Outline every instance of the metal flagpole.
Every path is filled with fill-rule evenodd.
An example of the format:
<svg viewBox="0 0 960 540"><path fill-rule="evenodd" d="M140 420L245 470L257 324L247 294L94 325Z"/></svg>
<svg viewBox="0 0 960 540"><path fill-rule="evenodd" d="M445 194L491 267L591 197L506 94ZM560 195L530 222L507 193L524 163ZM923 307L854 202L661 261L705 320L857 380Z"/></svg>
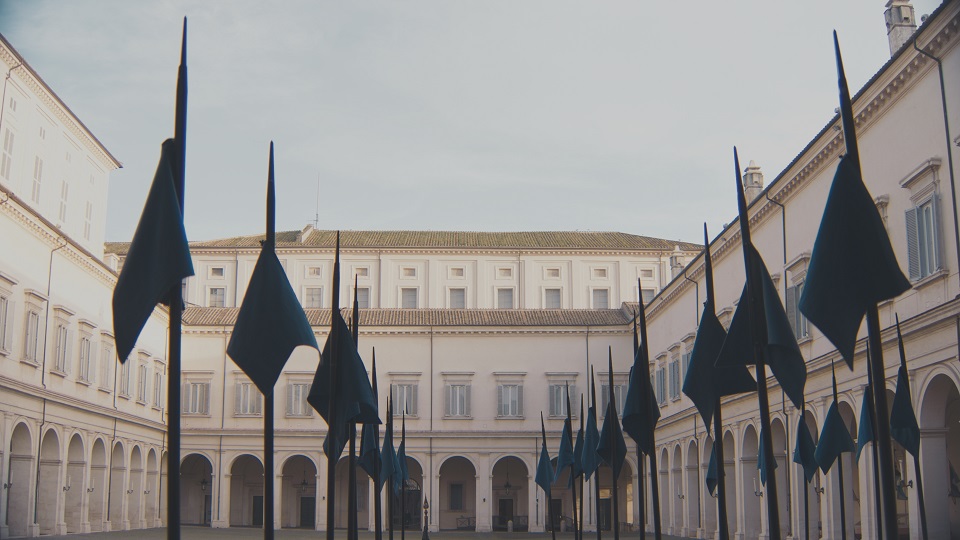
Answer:
<svg viewBox="0 0 960 540"><path fill-rule="evenodd" d="M727 512L725 485L725 460L723 452L722 435L722 419L721 412L720 399L719 396L716 400L713 422L714 440L714 450L716 455L717 465L717 491L719 530L719 534L720 540L729 540L729 528Z"/></svg>
<svg viewBox="0 0 960 540"><path fill-rule="evenodd" d="M340 234L338 230L337 235L333 278L331 314L331 330L328 338L331 342L328 414L330 421L328 428L331 449L339 444L334 444L334 439L338 434L334 433L337 427L337 397L339 393L338 374L339 368L338 364L339 348L337 336L338 332L334 331L333 323L339 315L339 287L340 275L339 260ZM339 456L328 456L327 499L327 513L326 536L327 540L335 540L335 520L336 466Z"/></svg>
<svg viewBox="0 0 960 540"><path fill-rule="evenodd" d="M619 468L617 465L618 460L617 455L614 430L610 430L609 435L612 460L611 465L613 500L613 523L614 539L619 540L619 502L618 491ZM614 422L619 422L616 418L617 411L616 402L613 386L614 386L612 367L612 346L608 350L608 386L609 398L608 412L614 415Z"/></svg>
<svg viewBox="0 0 960 540"><path fill-rule="evenodd" d="M803 494L804 496L804 525L803 527L805 540L810 540L809 521L809 483L806 478L805 471L802 473L804 484ZM805 401L801 407L801 421L805 423Z"/></svg>
<svg viewBox="0 0 960 540"><path fill-rule="evenodd" d="M880 483L878 456L878 447L876 437L877 430L876 421L876 416L873 409L873 392L871 383L872 375L872 363L870 359L869 347L866 352L867 357L868 384L863 399L867 401L867 406L869 411L872 430L874 435L874 439L871 444L872 462L872 467L874 482L874 492L873 497L875 504L875 521L876 533L878 540L883 540L882 508L880 494L879 495Z"/></svg>
<svg viewBox="0 0 960 540"><path fill-rule="evenodd" d="M842 540L846 540L846 528L845 496L842 459L843 459L842 454L837 456L837 460L839 479L840 518L841 526L841 536ZM834 405L837 406L837 385L835 373L834 363L831 359L831 367L833 379L833 391Z"/></svg>

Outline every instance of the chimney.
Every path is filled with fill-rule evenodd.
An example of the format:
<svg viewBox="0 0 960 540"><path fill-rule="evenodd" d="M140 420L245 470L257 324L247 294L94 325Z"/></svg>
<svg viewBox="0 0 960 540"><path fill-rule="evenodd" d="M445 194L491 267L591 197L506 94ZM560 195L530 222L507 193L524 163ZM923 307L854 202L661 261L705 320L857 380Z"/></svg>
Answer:
<svg viewBox="0 0 960 540"><path fill-rule="evenodd" d="M897 52L905 43L907 43L917 27L914 8L908 0L888 0L886 4L885 19L891 56Z"/></svg>
<svg viewBox="0 0 960 540"><path fill-rule="evenodd" d="M764 188L763 177L760 167L756 165L755 161L751 160L745 170L743 175L744 193L746 199L748 203L753 201L760 195Z"/></svg>
<svg viewBox="0 0 960 540"><path fill-rule="evenodd" d="M685 265L685 259L679 245L675 245L675 249L669 259L671 270L671 279L676 277L681 274Z"/></svg>

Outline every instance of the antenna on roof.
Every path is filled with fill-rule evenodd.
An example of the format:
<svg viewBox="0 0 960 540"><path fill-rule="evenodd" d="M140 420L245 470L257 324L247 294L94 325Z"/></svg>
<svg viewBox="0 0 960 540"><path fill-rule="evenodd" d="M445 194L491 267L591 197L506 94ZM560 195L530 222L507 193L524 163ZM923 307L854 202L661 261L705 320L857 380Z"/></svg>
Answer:
<svg viewBox="0 0 960 540"><path fill-rule="evenodd" d="M314 228L317 229L318 227L319 217L320 195L320 176L318 173L317 189L316 204L314 224Z"/></svg>

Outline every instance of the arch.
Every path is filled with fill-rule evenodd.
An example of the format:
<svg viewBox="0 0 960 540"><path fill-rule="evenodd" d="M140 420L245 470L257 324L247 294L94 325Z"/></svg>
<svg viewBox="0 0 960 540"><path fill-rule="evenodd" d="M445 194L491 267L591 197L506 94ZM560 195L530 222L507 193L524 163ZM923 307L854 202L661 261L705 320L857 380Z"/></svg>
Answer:
<svg viewBox="0 0 960 540"><path fill-rule="evenodd" d="M469 529L473 531L476 527L477 504L476 497L476 485L477 469L474 463L469 458L459 455L453 455L444 459L439 469L439 496L436 500L441 501L440 508L434 507L433 511L438 520L438 525L441 530Z"/></svg>
<svg viewBox="0 0 960 540"><path fill-rule="evenodd" d="M406 463L408 474L408 481L402 486L401 493L395 495L393 502L396 512L395 529L400 527L400 514L405 513L404 524L406 530L422 530L421 513L418 509L422 506L422 486L425 481L422 468L419 461L410 455L406 455Z"/></svg>
<svg viewBox="0 0 960 540"><path fill-rule="evenodd" d="M672 508L671 517L672 529L675 533L679 533L684 526L684 504L686 497L684 490L682 464L682 451L679 441L674 447L671 465L671 478Z"/></svg>
<svg viewBox="0 0 960 540"><path fill-rule="evenodd" d="M123 505L123 500L126 495L125 481L126 464L124 446L122 441L115 441L111 454L110 463L110 468L108 474L108 495L107 515L111 525L111 530L122 530L122 526L124 518L122 513Z"/></svg>
<svg viewBox="0 0 960 540"><path fill-rule="evenodd" d="M776 466L775 470L781 538L786 538L789 534L791 527L791 501L790 478L788 464L790 450L784 422L781 418L773 418L771 422L771 435L773 450Z"/></svg>
<svg viewBox="0 0 960 540"><path fill-rule="evenodd" d="M37 501L36 518L41 534L57 534L57 524L59 513L59 494L63 492L60 477L62 463L61 459L60 438L57 430L52 427L43 432L40 448L39 484Z"/></svg>
<svg viewBox="0 0 960 540"><path fill-rule="evenodd" d="M960 538L960 511L955 503L960 497L960 492L950 479L960 470L960 390L954 377L945 370L929 378L920 395L918 420L922 435L920 448L925 500L927 514L928 534L930 538ZM948 493L949 497L943 497L942 493Z"/></svg>
<svg viewBox="0 0 960 540"><path fill-rule="evenodd" d="M529 484L527 480L530 473L527 463L521 458L508 454L497 459L492 468L492 501L493 521L492 526L495 531L506 531L508 527L508 521L513 521L515 531L528 531L530 514L529 501Z"/></svg>
<svg viewBox="0 0 960 540"><path fill-rule="evenodd" d="M212 514L213 476L213 468L211 460L201 453L189 453L183 457L180 470L180 511L182 524L210 526ZM260 480L262 484L262 467Z"/></svg>
<svg viewBox="0 0 960 540"><path fill-rule="evenodd" d="M141 450L139 445L134 445L131 451L129 476L127 493L127 517L131 528L139 529L144 527L142 520L141 502L143 497L143 459Z"/></svg>
<svg viewBox="0 0 960 540"><path fill-rule="evenodd" d="M35 463L35 452L31 447L32 434L27 422L20 422L15 425L11 434L10 445L10 460L7 478L9 486L7 496L7 523L10 536L27 536L29 526L32 522L32 506L33 500L31 496L34 479Z"/></svg>
<svg viewBox="0 0 960 540"><path fill-rule="evenodd" d="M737 510L738 506L739 495L742 488L736 480L736 462L737 458L735 436L732 430L728 429L724 433L722 441L724 460L722 471L725 476L726 494L725 492L726 504L726 509L729 531L731 535L740 529L740 516ZM718 462L718 469L720 465Z"/></svg>
<svg viewBox="0 0 960 540"><path fill-rule="evenodd" d="M691 439L687 445L686 459L684 465L686 477L685 488L685 499L687 503L686 521L688 534L696 529L705 527L702 503L702 481L701 477L699 443L696 439Z"/></svg>
<svg viewBox="0 0 960 540"><path fill-rule="evenodd" d="M74 433L70 439L67 454L67 466L65 483L64 506L64 521L68 533L82 532L82 521L81 506L84 490L84 483L86 467L86 457L84 443L80 433Z"/></svg>
<svg viewBox="0 0 960 540"><path fill-rule="evenodd" d="M145 506L144 517L147 527L153 527L157 526L157 521L158 497L162 493L159 489L159 467L156 450L152 447L148 452L146 464L146 477L144 491L144 499Z"/></svg>
<svg viewBox="0 0 960 540"><path fill-rule="evenodd" d="M815 476L809 483L805 482L804 472L801 464L794 464L795 470L795 476L801 484L797 491L798 495L797 505L800 525L801 530L797 532L802 537L809 530L811 538L818 535L822 525L821 516L821 495L817 489L821 484L821 474L818 469ZM804 412L802 419L813 440L814 444L818 441L819 434L818 419L808 407ZM804 496L806 497L809 518L807 522L803 523L803 512ZM799 425L799 420L792 433L796 436L796 430Z"/></svg>
<svg viewBox="0 0 960 540"><path fill-rule="evenodd" d="M349 459L341 458L336 465L336 493L337 501L343 501L337 504L334 524L335 528L347 529L348 523L349 465ZM367 476L361 470L356 473L356 482L355 486L357 499L358 524L368 524L369 515L367 505L369 498L368 493L370 484Z"/></svg>
<svg viewBox="0 0 960 540"><path fill-rule="evenodd" d="M87 490L90 490L88 497L88 519L92 531L98 532L102 531L105 518L106 491L108 468L106 444L103 438L97 437L94 442L91 453L90 475Z"/></svg>
<svg viewBox="0 0 960 540"><path fill-rule="evenodd" d="M281 466L280 503L280 526L290 528L302 528L312 530L316 528L317 518L318 469L314 461L306 455L298 454L287 457ZM360 498L360 503L365 503L367 498ZM358 518L358 523L365 523L362 519ZM358 471L358 477L362 475Z"/></svg>
<svg viewBox="0 0 960 540"><path fill-rule="evenodd" d="M263 527L263 519L264 467L258 456L250 454L240 454L233 459L230 469L230 526L244 526Z"/></svg>
<svg viewBox="0 0 960 540"><path fill-rule="evenodd" d="M751 424L747 424L743 430L740 460L741 475L739 480L743 490L742 498L743 508L743 521L739 530L747 538L755 538L759 537L761 530L762 501L759 493L764 489L761 485L758 468L758 460L759 438L756 428Z"/></svg>

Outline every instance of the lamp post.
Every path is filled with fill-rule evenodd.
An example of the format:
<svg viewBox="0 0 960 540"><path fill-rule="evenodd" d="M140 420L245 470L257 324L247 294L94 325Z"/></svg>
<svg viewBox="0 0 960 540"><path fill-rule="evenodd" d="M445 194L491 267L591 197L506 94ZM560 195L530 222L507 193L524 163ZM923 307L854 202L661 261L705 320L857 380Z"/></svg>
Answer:
<svg viewBox="0 0 960 540"><path fill-rule="evenodd" d="M422 536L421 539L424 540L429 540L428 527L428 514L429 506L428 499L424 495L424 500L423 507L424 515Z"/></svg>

